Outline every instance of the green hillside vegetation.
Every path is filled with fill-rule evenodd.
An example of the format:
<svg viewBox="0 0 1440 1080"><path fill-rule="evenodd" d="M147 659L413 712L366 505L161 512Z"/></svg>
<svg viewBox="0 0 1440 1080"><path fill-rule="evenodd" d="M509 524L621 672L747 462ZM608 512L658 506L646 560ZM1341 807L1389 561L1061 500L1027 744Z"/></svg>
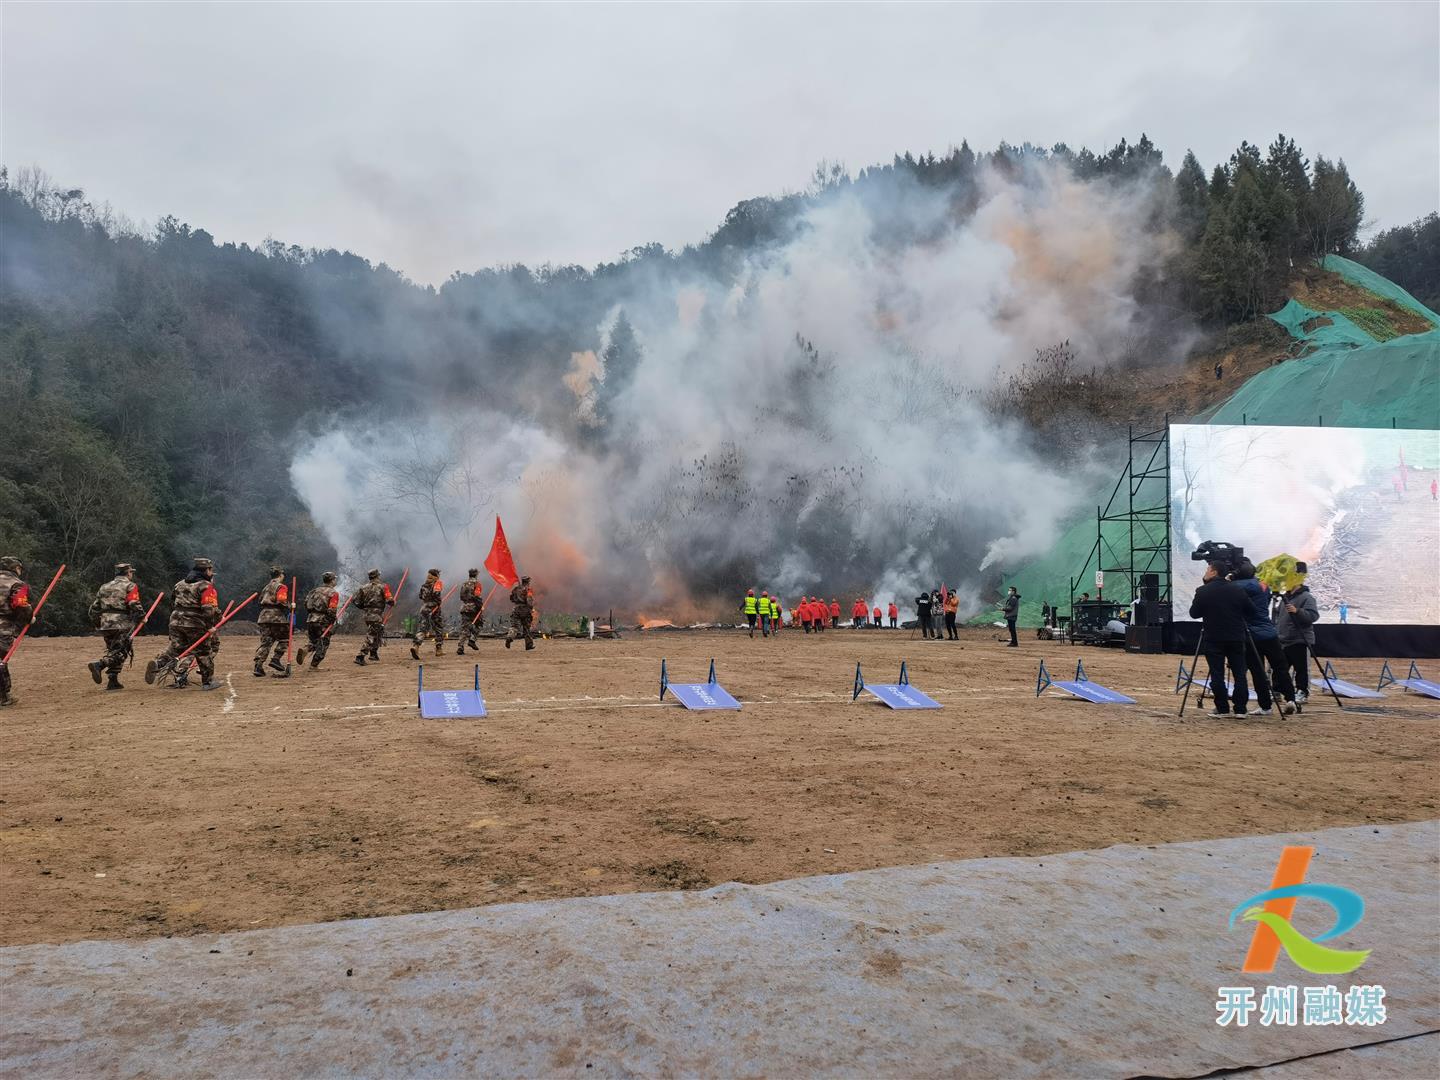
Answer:
<svg viewBox="0 0 1440 1080"><path fill-rule="evenodd" d="M963 143L942 155L906 153L852 176L838 167L821 168L806 192L740 201L707 239L676 252L646 243L599 267L506 265L458 273L435 289L350 252L216 242L204 229L167 217L143 232L78 189L56 185L36 170L0 171L0 391L7 419L0 427L0 549L23 559L42 583L62 561L70 567L39 632L84 630L89 595L117 559L137 560L146 593L169 588L190 556L217 558L223 583L259 584L273 561L311 581L337 558L291 489L287 470L294 447L326 418L418 420L430 399L475 399L526 416L557 438L579 446L602 442L609 403L596 401L601 434L577 431L572 400L560 389L573 350L597 346L596 328L616 303L643 287L706 275L722 282L737 281L747 256L792 236L805 212L843 193L891 206L941 197L957 220L975 212L981 169L993 169L1024 184L1038 163L1060 163L1085 184L1136 187L1154 208L1144 228L1173 239L1174 256L1162 272L1133 283L1135 295L1161 326L1199 325L1220 339L1280 304L1293 267L1329 254L1353 254L1387 265L1417 247L1434 248L1434 216L1410 230L1390 230L1368 254L1357 239L1365 201L1342 161L1307 157L1284 135L1264 150L1246 142L1208 173L1191 153L1173 175L1147 136L1100 152L1006 144L979 154ZM1040 363L1016 387L981 388L994 410L1023 417L1040 439L1047 423L1046 365ZM1092 376L1096 358L1070 356L1065 376L1102 425L1120 426L1127 396L1103 391ZM606 365L618 372L635 369L637 343L616 331ZM1124 361L1137 385L1165 379L1142 349ZM898 225L875 242L897 251L926 240ZM1373 315L1360 314L1354 325L1386 332ZM1034 342L1040 357L1058 343Z"/></svg>

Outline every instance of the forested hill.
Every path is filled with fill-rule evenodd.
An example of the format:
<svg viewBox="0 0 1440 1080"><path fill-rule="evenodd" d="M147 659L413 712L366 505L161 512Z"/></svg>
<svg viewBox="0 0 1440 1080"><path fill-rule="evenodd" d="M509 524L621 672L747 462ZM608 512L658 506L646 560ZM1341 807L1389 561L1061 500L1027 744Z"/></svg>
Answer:
<svg viewBox="0 0 1440 1080"><path fill-rule="evenodd" d="M1209 173L1189 154L1173 174L1144 136L1101 153L1005 145L978 156L965 145L942 156L907 154L852 175L823 166L805 192L741 201L707 240L676 252L647 244L597 268L509 266L457 274L436 290L349 252L216 243L204 229L168 218L141 232L76 189L58 188L33 169L0 176L0 551L20 557L41 585L62 561L69 569L45 619L48 630L82 631L90 595L118 558L138 562L146 593L168 588L191 555L208 554L240 596L276 561L312 581L337 558L291 487L289 469L297 441L337 415L424 423L429 407L477 397L578 445L602 445L608 402L639 362L639 346L613 311L648 290L691 280L738 281L748 258L793 238L807 212L843 195L860 199L886 227L874 242L897 251L927 242L923 216L895 208L940 205L950 219L974 213L987 175L1023 185L1033 169L1059 164L1084 184L1118 187L1144 195L1145 231L1172 237L1168 260L1133 284L1140 305L1205 328L1248 319L1277 305L1293 263L1331 252L1376 260L1382 271L1432 305L1440 292L1436 216L1381 235L1369 250L1357 245L1364 200L1341 162L1307 158L1283 136L1263 151L1246 143ZM600 349L605 370L589 426L576 423L574 398L555 395L575 352Z"/></svg>

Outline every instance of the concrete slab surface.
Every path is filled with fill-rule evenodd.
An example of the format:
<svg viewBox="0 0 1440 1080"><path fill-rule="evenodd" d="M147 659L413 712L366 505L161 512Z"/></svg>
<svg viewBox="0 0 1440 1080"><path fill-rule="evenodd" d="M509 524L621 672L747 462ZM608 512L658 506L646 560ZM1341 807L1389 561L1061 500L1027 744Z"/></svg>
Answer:
<svg viewBox="0 0 1440 1080"><path fill-rule="evenodd" d="M185 938L24 946L0 950L0 1073L16 1076L450 1076L479 1074L738 1075L1192 1076L1295 1059L1440 1030L1440 821L1408 824L894 868L688 893L633 894L492 907ZM1308 880L1346 886L1365 896L1366 916L1334 946L1374 950L1362 969L1348 976L1311 976L1282 957L1273 975L1248 978L1239 973L1252 927L1226 928L1231 907L1267 887L1285 843L1315 844ZM1389 1019L1379 1027L1220 1027L1215 1023L1218 986L1383 984ZM1294 925L1313 937L1334 921L1322 904L1301 901ZM1367 1060L1422 1063L1433 1040L1416 1039ZM1340 1055L1312 1067L1346 1068Z"/></svg>

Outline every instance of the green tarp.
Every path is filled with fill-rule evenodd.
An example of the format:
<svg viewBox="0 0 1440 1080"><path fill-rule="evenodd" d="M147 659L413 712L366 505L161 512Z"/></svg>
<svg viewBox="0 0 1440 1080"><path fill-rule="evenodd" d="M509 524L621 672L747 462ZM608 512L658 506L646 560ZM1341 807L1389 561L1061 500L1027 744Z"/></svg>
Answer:
<svg viewBox="0 0 1440 1080"><path fill-rule="evenodd" d="M1391 281L1348 259L1328 255L1322 265L1351 283L1428 319L1437 329L1380 341L1340 312L1316 312L1292 300L1270 317L1312 350L1302 357L1282 362L1248 379L1228 400L1193 419L1195 423L1440 429L1440 316ZM1098 537L1093 510L1061 532L1048 553L1007 578L1004 585L1015 585L1022 596L1021 623L1038 626L1041 602L1068 605L1071 577L1084 574L1075 591L1093 591L1094 562L1085 565ZM1105 523L1104 542L1120 553L1129 552L1129 525L1122 521ZM1112 595L1121 601L1128 584L1112 583ZM1101 559L1106 566L1125 561L1125 554L1113 559L1107 552ZM1108 488L1095 501L1102 506L1110 496ZM997 617L989 612L971 622L985 622ZM1137 536L1135 544L1150 543Z"/></svg>

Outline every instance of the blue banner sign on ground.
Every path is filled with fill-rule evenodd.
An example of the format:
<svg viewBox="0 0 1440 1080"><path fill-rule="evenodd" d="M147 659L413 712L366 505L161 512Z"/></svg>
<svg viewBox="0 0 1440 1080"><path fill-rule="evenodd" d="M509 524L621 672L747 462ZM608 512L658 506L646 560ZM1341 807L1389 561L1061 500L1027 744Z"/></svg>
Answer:
<svg viewBox="0 0 1440 1080"><path fill-rule="evenodd" d="M1053 680L1046 669L1042 658L1037 679L1036 697L1046 689L1053 686L1077 698L1095 703L1108 704L1135 704L1134 699L1089 680L1083 669L1083 661L1077 661L1076 675L1074 680Z"/></svg>
<svg viewBox="0 0 1440 1080"><path fill-rule="evenodd" d="M862 691L868 691L891 709L902 710L925 709L938 709L942 706L927 695L910 685L907 665L903 660L898 682L893 684L869 684L864 681L860 666L857 662L855 679L852 696L852 701L856 699Z"/></svg>
<svg viewBox="0 0 1440 1080"><path fill-rule="evenodd" d="M487 713L485 704L479 688L478 664L474 670L474 689L456 690L425 690L423 686L423 664L417 674L417 697L421 717L428 719L460 719L486 717Z"/></svg>
<svg viewBox="0 0 1440 1080"><path fill-rule="evenodd" d="M666 661L662 659L660 690L661 701L669 691L687 709L695 711L716 710L740 710L741 704L717 683L714 660L711 660L708 681L701 683L673 683L669 681Z"/></svg>
<svg viewBox="0 0 1440 1080"><path fill-rule="evenodd" d="M1364 699L1381 699L1386 696L1382 693L1368 689L1338 678L1332 664L1327 661L1324 671L1323 681L1328 689L1341 697Z"/></svg>
<svg viewBox="0 0 1440 1080"><path fill-rule="evenodd" d="M1416 661L1412 660L1407 677L1398 680L1389 669L1388 660L1384 662L1377 687L1377 691L1388 685L1397 685L1408 691L1434 698L1440 699L1440 683L1424 678L1419 671Z"/></svg>

